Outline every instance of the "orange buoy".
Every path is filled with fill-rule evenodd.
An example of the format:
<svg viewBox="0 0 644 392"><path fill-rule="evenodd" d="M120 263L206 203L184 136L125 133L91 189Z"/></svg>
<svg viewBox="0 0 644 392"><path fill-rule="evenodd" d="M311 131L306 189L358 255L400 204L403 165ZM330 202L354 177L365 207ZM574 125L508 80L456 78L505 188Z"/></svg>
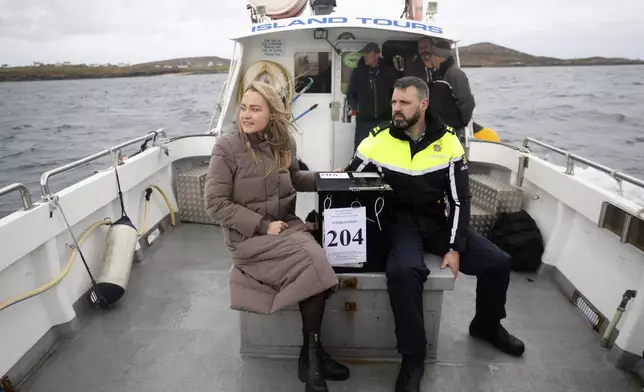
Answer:
<svg viewBox="0 0 644 392"><path fill-rule="evenodd" d="M475 139L500 143L500 139L497 132L489 128L482 126L477 123L473 124L474 137Z"/></svg>

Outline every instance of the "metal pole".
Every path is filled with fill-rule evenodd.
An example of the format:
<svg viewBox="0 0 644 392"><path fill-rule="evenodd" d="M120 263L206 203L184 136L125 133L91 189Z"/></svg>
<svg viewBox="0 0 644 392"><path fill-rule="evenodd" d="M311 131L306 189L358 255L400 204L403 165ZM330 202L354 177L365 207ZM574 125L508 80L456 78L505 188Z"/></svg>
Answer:
<svg viewBox="0 0 644 392"><path fill-rule="evenodd" d="M0 189L0 196L10 193L14 191L18 191L21 195L21 199L24 210L30 210L33 206L30 194L28 188L24 185L20 183L14 183Z"/></svg>
<svg viewBox="0 0 644 392"><path fill-rule="evenodd" d="M153 138L160 132L158 130L125 142L97 153L46 172L41 177L40 186L43 200L47 200L49 195L51 194L48 182L51 177L81 166L104 156L108 155L112 152L141 141Z"/></svg>

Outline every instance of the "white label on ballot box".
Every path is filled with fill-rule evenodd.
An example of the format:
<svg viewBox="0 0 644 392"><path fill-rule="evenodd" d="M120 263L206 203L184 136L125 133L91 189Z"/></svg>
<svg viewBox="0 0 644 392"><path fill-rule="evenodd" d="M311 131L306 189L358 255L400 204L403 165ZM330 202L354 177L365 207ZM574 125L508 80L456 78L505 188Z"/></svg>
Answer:
<svg viewBox="0 0 644 392"><path fill-rule="evenodd" d="M324 238L323 242L327 257L331 265L341 265L361 263L365 263L367 254L366 247L366 207L348 207L346 208L333 208L324 210Z"/></svg>
<svg viewBox="0 0 644 392"><path fill-rule="evenodd" d="M320 178L323 179L348 179L350 178L348 173L340 172L332 172L328 173L320 173Z"/></svg>

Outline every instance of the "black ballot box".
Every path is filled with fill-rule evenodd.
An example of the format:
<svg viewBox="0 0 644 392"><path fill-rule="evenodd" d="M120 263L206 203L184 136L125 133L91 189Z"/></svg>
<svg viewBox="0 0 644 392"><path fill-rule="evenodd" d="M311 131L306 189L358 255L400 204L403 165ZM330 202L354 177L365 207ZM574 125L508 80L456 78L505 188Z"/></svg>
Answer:
<svg viewBox="0 0 644 392"><path fill-rule="evenodd" d="M375 272L384 272L389 246L385 230L388 218L388 202L392 189L378 173L348 172L337 173L317 172L316 179L318 198L318 211L321 216L319 241L336 273Z"/></svg>

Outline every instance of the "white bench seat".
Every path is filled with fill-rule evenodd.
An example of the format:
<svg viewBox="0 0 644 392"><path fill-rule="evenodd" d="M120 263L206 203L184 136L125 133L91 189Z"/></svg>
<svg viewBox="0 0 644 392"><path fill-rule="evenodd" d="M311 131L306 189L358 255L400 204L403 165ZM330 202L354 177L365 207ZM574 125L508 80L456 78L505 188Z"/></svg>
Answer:
<svg viewBox="0 0 644 392"><path fill-rule="evenodd" d="M357 268L355 273L339 273L340 288L327 300L322 331L322 335L325 349L338 358L372 360L400 359L397 351L393 316L387 290L385 273L360 273ZM268 357L296 357L302 344L301 318L297 304L273 315L261 315L240 311L241 342L241 354ZM440 270L441 257L429 254L425 254L425 261L431 272L425 285L423 295L428 359L436 359L443 297L443 291L454 289L454 279L449 269Z"/></svg>

